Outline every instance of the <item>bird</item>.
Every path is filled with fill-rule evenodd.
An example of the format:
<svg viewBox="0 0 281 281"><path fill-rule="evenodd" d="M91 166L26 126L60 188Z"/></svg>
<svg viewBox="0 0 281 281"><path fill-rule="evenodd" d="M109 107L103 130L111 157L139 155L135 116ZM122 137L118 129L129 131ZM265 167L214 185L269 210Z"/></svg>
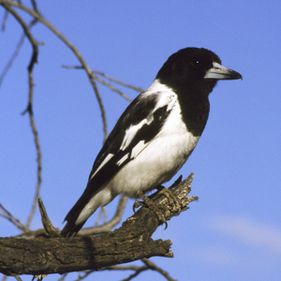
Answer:
<svg viewBox="0 0 281 281"><path fill-rule="evenodd" d="M159 70L151 85L131 102L122 114L111 132L105 141L95 160L84 192L65 217L66 223L60 234L65 237L72 237L76 235L96 209L109 203L118 195L123 194L132 198L136 198L167 181L173 177L186 161L195 148L204 129L208 118L210 107L209 96L219 80L229 80L242 79L242 75L238 72L222 65L221 60L217 54L205 48L189 47L179 50L171 55Z"/></svg>

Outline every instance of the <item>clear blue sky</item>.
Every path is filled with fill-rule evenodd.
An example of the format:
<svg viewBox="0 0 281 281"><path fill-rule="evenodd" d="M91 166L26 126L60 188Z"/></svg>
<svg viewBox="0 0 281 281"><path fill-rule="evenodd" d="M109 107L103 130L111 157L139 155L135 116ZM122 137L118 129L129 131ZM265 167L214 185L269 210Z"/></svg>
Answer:
<svg viewBox="0 0 281 281"><path fill-rule="evenodd" d="M221 57L223 64L242 73L244 79L240 81L227 81L219 83L211 95L211 112L207 126L198 146L180 173L184 175L194 172L193 194L200 196L200 201L192 204L190 210L170 222L167 230L160 229L154 238L172 239L175 259L152 259L168 270L175 279L183 281L281 281L281 174L280 170L281 154L280 148L281 138L281 99L279 86L281 57L280 14L281 6L280 1L221 1L189 1L183 0L171 1L60 1L39 1L43 14L61 30L79 49L91 67L105 72L124 81L146 88L150 84L159 68L169 55L178 49L189 46L205 47L214 51ZM100 116L97 104L84 72L61 69L62 64L76 65L77 61L61 43L44 28L38 26L34 30L37 40L44 41L35 73L35 111L43 152L43 177L42 196L54 225L61 227L64 216L83 190L94 158L101 146L102 140ZM0 90L0 201L20 219L25 220L32 200L35 181L35 154L27 117L19 115L25 107L27 98L26 67L30 48L26 43ZM13 50L20 32L18 25L10 17L5 34L0 32L0 70L4 65ZM107 111L110 129L126 106L126 102L106 89L100 87ZM0 217L0 235L14 235L18 231L10 224ZM96 280L119 280L123 275L115 273L98 273L92 276ZM141 275L137 280L163 280L160 275L152 272ZM37 228L41 226L38 212L32 227ZM129 206L125 216L132 214ZM135 93L127 91L134 98ZM53 276L47 280L56 280Z"/></svg>

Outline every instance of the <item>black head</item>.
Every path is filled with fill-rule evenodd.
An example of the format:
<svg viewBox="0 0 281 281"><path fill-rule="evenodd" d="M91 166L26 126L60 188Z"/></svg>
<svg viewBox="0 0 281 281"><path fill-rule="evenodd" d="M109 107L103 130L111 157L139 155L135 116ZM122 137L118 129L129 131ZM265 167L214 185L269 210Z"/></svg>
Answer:
<svg viewBox="0 0 281 281"><path fill-rule="evenodd" d="M197 95L208 95L212 90L216 84L217 80L228 79L238 79L243 77L237 72L222 66L220 58L216 54L209 50L202 48L185 48L171 55L159 71L156 77L160 82L165 84L177 91L193 93Z"/></svg>

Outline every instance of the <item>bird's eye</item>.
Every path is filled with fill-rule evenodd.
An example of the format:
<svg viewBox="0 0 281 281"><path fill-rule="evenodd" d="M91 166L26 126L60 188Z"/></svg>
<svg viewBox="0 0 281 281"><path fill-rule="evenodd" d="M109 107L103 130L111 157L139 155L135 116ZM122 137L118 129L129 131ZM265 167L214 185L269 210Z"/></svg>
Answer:
<svg viewBox="0 0 281 281"><path fill-rule="evenodd" d="M191 63L194 68L196 68L201 64L199 60L193 60Z"/></svg>

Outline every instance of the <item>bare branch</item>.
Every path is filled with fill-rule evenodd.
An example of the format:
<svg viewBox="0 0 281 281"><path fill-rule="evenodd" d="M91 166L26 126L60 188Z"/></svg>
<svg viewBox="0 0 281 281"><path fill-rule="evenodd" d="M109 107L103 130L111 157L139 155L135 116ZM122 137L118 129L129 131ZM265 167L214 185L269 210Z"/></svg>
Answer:
<svg viewBox="0 0 281 281"><path fill-rule="evenodd" d="M42 202L41 198L38 198L38 203L41 216L42 223L46 232L48 235L49 236L59 236L59 231L54 227L49 218L46 211L43 201Z"/></svg>
<svg viewBox="0 0 281 281"><path fill-rule="evenodd" d="M113 229L113 227L117 225L121 220L126 204L128 200L128 197L124 196L123 195L120 199L115 213L111 220L110 220L102 225L93 227L87 228L82 229L79 233L84 236L86 235L90 235L100 233L107 232Z"/></svg>
<svg viewBox="0 0 281 281"><path fill-rule="evenodd" d="M70 239L62 237L38 237L29 239L16 237L0 238L0 271L6 275L25 274L39 274L62 273L87 270L100 270L111 266L154 256L172 257L171 244L171 240L154 240L150 237L162 223L155 211L146 207L142 207L131 217L126 220L119 229L109 233L100 234L96 236L78 236ZM179 209L176 205L174 200L170 200L164 192L160 192L154 195L151 199L159 210L163 215L166 221L187 209L189 202L193 201L195 197L189 197L190 187L192 178L190 175L188 179L168 189L172 196L173 194L175 200L179 200ZM149 266L160 273L164 276L165 272L153 264L149 263Z"/></svg>
<svg viewBox="0 0 281 281"><path fill-rule="evenodd" d="M14 276L17 281L23 281L21 277L18 275L16 275Z"/></svg>
<svg viewBox="0 0 281 281"><path fill-rule="evenodd" d="M136 277L137 276L141 273L146 270L148 270L148 267L144 266L143 267L139 267L139 268L135 270L135 272L130 275L126 278L121 280L122 281L129 281Z"/></svg>
<svg viewBox="0 0 281 281"><path fill-rule="evenodd" d="M150 260L146 258L145 258L141 260L143 261L143 262L147 267L147 268L158 272L159 273L164 277L165 277L167 281L177 281L171 277L168 272L158 266Z"/></svg>
<svg viewBox="0 0 281 281"><path fill-rule="evenodd" d="M19 229L19 230L24 232L28 231L28 228L18 219L14 216L0 203L0 216L6 219Z"/></svg>
<svg viewBox="0 0 281 281"><path fill-rule="evenodd" d="M91 86L95 94L100 109L102 122L103 126L103 131L104 141L107 135L107 123L105 109L98 88L94 79L94 77L90 68L77 48L55 27L46 19L35 11L31 9L30 9L22 4L14 2L15 1L5 0L0 0L0 4L4 5L2 4L13 6L18 8L27 13L38 20L39 21L46 27L58 38L70 49L73 54L77 59L85 71Z"/></svg>
<svg viewBox="0 0 281 281"><path fill-rule="evenodd" d="M79 273L78 276L74 281L81 281L88 277L88 276L94 272L93 270L88 270L90 271L86 271L82 273Z"/></svg>
<svg viewBox="0 0 281 281"><path fill-rule="evenodd" d="M26 36L25 36L24 32L20 37L18 43L16 45L15 49L11 55L11 57L9 59L1 72L0 79L0 87L1 87L3 83L6 76L13 65L16 59L17 58L22 47Z"/></svg>
<svg viewBox="0 0 281 281"><path fill-rule="evenodd" d="M120 90L112 85L112 84L96 75L94 74L96 73L92 72L94 76L94 79L101 84L106 87L113 91L113 92L117 94L123 98L127 101L131 101L132 99L128 96L125 94ZM61 66L65 69L71 69L82 70L84 69L80 66L73 66L63 65Z"/></svg>
<svg viewBox="0 0 281 281"><path fill-rule="evenodd" d="M123 98L127 101L131 101L132 99L121 91L121 90L118 89L108 82L104 80L97 76L95 76L95 80L97 81L111 90Z"/></svg>
<svg viewBox="0 0 281 281"><path fill-rule="evenodd" d="M2 71L0 77L0 88L6 76L11 68L12 68L13 64L18 56L20 51L22 47L26 36L25 32L21 35L19 40L14 51L13 52L10 58L7 62ZM28 25L29 30L31 30L34 25L38 22L37 19L33 18ZM35 10L39 13L37 5L35 0L34 0L32 1L31 1L33 6ZM8 18L9 11L7 10L5 10L5 14ZM4 24L4 20L3 18L2 30L4 30L5 26ZM19 3L21 3L20 0Z"/></svg>
<svg viewBox="0 0 281 281"><path fill-rule="evenodd" d="M1 27L1 31L5 31L6 27L6 25L8 18L9 13L6 11L5 10L3 17Z"/></svg>
<svg viewBox="0 0 281 281"><path fill-rule="evenodd" d="M105 78L109 81L113 82L122 86L126 88L132 89L133 90L137 92L141 92L145 90L141 88L124 82L115 78L114 78L103 72L97 70L93 70L93 72L96 76L97 75L101 76Z"/></svg>
<svg viewBox="0 0 281 281"><path fill-rule="evenodd" d="M22 113L28 113L29 121L32 133L36 151L37 173L37 177L34 197L30 213L29 213L26 224L26 227L29 228L31 222L36 210L37 202L40 193L42 178L42 156L37 127L36 128L36 123L34 118L33 105L34 86L33 75L33 71L34 67L38 60L38 56L39 52L38 44L30 31L30 28L25 22L20 15L7 4L5 3L1 4L1 1L0 3L16 20L20 25L32 48L32 51L29 64L27 68L28 74L28 104L26 110ZM32 25L35 23L34 21L30 24Z"/></svg>

